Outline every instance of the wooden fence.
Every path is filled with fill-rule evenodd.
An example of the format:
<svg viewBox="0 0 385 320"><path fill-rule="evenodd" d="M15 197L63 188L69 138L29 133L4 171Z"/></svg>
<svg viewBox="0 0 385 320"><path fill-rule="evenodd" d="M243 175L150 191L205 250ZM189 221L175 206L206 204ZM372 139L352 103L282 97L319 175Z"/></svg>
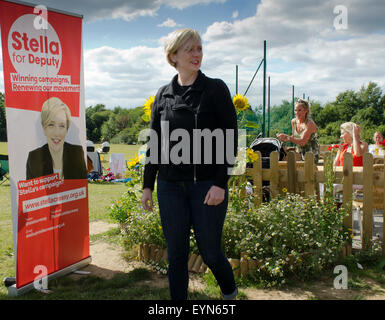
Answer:
<svg viewBox="0 0 385 320"><path fill-rule="evenodd" d="M363 155L363 167L352 167L352 155L349 153L344 154L343 167L334 167L335 177L335 184L342 184L342 205L346 206L351 203L354 209L359 207L362 213L362 230L360 237L362 248L369 248L372 246L373 232L373 209L382 210L382 252L385 257L385 244L384 246L385 232L384 224L385 216L385 196L384 189L385 185L384 170L384 159L380 159L383 164L374 164L373 154L367 153ZM288 152L287 161L279 161L277 152L270 153L270 169L262 168L262 160L261 153L258 151L259 156L257 161L253 163L253 168L246 168L246 176L251 177L255 187L254 194L254 201L257 206L262 205L263 193L263 181L269 181L269 192L271 197L275 197L280 194L284 194L283 190L292 193L296 193L306 197L309 196L319 196L319 184L325 182L325 174L324 165L314 165L314 155L310 152L306 154L305 161L296 161L294 152ZM344 220L344 225L348 228L353 229L353 223L352 212ZM353 248L349 245L347 245L345 254L349 254ZM353 190L357 194L361 196L353 198ZM326 152L323 157L331 156L330 152Z"/></svg>

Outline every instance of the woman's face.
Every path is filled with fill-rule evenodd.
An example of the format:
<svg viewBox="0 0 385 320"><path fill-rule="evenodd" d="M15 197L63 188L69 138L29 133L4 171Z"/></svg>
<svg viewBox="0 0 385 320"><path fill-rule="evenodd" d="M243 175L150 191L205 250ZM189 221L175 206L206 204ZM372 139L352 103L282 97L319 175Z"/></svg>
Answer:
<svg viewBox="0 0 385 320"><path fill-rule="evenodd" d="M343 143L350 143L352 142L352 138L351 134L346 131L343 129L341 129L341 134L340 138L345 142Z"/></svg>
<svg viewBox="0 0 385 320"><path fill-rule="evenodd" d="M296 104L295 107L294 111L296 118L300 120L304 120L306 117L306 115L308 111L304 108L302 104Z"/></svg>
<svg viewBox="0 0 385 320"><path fill-rule="evenodd" d="M373 141L374 139L375 143L379 144L378 143L383 140L383 138L381 134L381 133L376 132L373 137Z"/></svg>
<svg viewBox="0 0 385 320"><path fill-rule="evenodd" d="M58 152L62 150L67 132L67 119L64 110L59 110L54 116L44 129L44 133L47 139L48 145L50 150L54 152Z"/></svg>
<svg viewBox="0 0 385 320"><path fill-rule="evenodd" d="M176 54L171 55L172 60L176 63L176 69L180 72L196 72L200 69L203 56L202 47L201 41L191 38L184 43L178 50Z"/></svg>

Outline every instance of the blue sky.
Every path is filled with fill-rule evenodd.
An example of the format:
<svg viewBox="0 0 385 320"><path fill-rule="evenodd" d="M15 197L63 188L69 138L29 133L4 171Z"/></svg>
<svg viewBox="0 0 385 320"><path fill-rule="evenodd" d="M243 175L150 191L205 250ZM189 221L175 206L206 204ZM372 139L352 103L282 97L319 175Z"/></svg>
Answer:
<svg viewBox="0 0 385 320"><path fill-rule="evenodd" d="M187 27L195 29L202 33L215 21L231 21L233 13L237 12L237 19L245 18L252 12L256 12L256 1L244 0L230 1L223 3L212 3L193 6L181 10L176 8L171 8L163 6L157 11L157 15L152 17L149 16L129 21L119 20L100 20L84 24L85 40L85 48L90 49L99 47L101 43L100 35L103 34L103 44L109 46L125 49L138 45L144 45L152 47L159 46L158 40L170 31L170 27L158 27L169 18L181 27Z"/></svg>
<svg viewBox="0 0 385 320"><path fill-rule="evenodd" d="M108 1L86 0L31 0L31 2L84 15L83 28L83 38L86 106L102 103L111 108L118 106L129 108L140 106L150 95L154 95L159 87L169 82L175 71L165 60L162 46L164 38L175 29L182 27L196 28L202 35L204 52L202 71L208 76L223 79L233 95L235 91L235 66L239 65L239 93L244 93L263 55L263 41L267 39L267 75L271 77L271 104L281 104L282 99L291 100L292 84L297 97L302 97L303 93L312 100L324 103L334 100L337 94L346 90L358 90L372 80L385 90L385 25L383 17L385 2L381 0L324 0L118 0ZM253 107L262 104L262 70L261 68L246 96ZM338 15L333 11L340 4L346 9L347 25L345 29L336 29L335 20ZM3 91L3 76L0 68L0 91Z"/></svg>

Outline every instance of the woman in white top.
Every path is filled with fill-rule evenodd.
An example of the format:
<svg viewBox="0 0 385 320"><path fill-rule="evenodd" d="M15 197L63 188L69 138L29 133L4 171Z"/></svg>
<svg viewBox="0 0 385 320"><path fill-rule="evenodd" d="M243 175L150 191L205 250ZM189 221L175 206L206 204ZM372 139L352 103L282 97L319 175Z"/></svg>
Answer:
<svg viewBox="0 0 385 320"><path fill-rule="evenodd" d="M312 152L314 155L314 160L316 164L319 159L319 146L317 136L317 126L310 116L310 109L309 104L306 100L298 99L295 105L295 118L291 120L292 130L292 135L288 135L283 133L277 134L278 139L284 142L291 142L297 145L296 150L301 156L302 160L304 160L306 152Z"/></svg>

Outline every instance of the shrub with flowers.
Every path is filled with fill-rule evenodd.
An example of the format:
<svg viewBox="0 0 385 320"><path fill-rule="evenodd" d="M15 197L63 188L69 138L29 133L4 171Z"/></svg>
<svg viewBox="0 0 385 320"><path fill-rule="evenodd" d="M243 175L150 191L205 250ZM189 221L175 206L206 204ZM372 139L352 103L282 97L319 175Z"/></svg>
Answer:
<svg viewBox="0 0 385 320"><path fill-rule="evenodd" d="M328 147L328 151L330 151L332 153L333 157L336 155L340 146L343 146L343 144L333 144L329 146Z"/></svg>
<svg viewBox="0 0 385 320"><path fill-rule="evenodd" d="M346 242L351 242L351 230L347 230L343 225L343 219L351 209L347 207L336 208L333 197L333 184L335 177L332 168L332 157L325 159L325 189L323 201L319 202L314 198L305 198L295 194L288 194L286 189L283 196L276 198L256 209L251 195L240 191L246 186L247 181L237 187L230 187L230 204L223 231L223 247L228 257L239 258L241 254L246 254L248 258L258 261L259 266L257 270L252 276L263 281L269 286L284 284L286 277L293 274L302 279L310 277L334 262L338 259L341 249Z"/></svg>
<svg viewBox="0 0 385 320"><path fill-rule="evenodd" d="M126 162L126 166L127 166L125 173L125 178L130 178L131 180L126 184L130 187L134 187L137 185L141 185L142 181L142 177L144 165L145 155L141 150L145 150L147 145L143 145L139 150L135 157L130 159Z"/></svg>
<svg viewBox="0 0 385 320"><path fill-rule="evenodd" d="M335 145L331 145L328 147L328 151L332 152L333 154L338 152L338 150L340 146L339 144L333 144Z"/></svg>
<svg viewBox="0 0 385 320"><path fill-rule="evenodd" d="M249 259L257 260L260 264L259 270L253 275L258 278L268 279L270 284L281 284L285 282L285 277L293 273L300 278L305 278L314 274L333 262L338 258L340 250L349 237L349 232L343 228L342 220L346 213L343 209L338 209L333 205L319 203L315 198L304 198L299 195L289 194L284 197L273 199L256 210L254 209L251 199L238 203L237 210L231 207L228 214L224 228L224 247L228 257L239 257L242 253L246 253Z"/></svg>
<svg viewBox="0 0 385 320"><path fill-rule="evenodd" d="M223 248L228 258L239 258L242 253L246 253L248 258L258 261L259 267L251 276L263 282L268 286L285 284L285 278L293 274L302 279L310 277L336 261L343 245L350 240L351 232L343 227L342 221L347 212L343 207L337 208L334 203L332 192L327 191L333 184L325 184L325 191L326 197L323 202L319 202L314 198L304 198L299 195L291 194L286 194L282 197L276 198L256 209L254 203L252 195L240 192L247 182L237 186L233 184L229 190L229 207L223 230ZM166 245L162 230L158 208L156 206L153 212L145 212L140 203L141 190L137 185L133 190L130 190L111 206L111 217L121 223L126 246L130 248L141 243L153 244L165 249ZM196 242L192 232L190 240L191 252L198 253ZM153 203L157 203L155 191Z"/></svg>
<svg viewBox="0 0 385 320"><path fill-rule="evenodd" d="M385 138L383 141L379 141L377 145L383 150L385 149Z"/></svg>
<svg viewBox="0 0 385 320"><path fill-rule="evenodd" d="M106 174L101 176L101 180L104 181L111 181L115 179L115 177L113 173L113 172L110 171Z"/></svg>
<svg viewBox="0 0 385 320"><path fill-rule="evenodd" d="M265 282L268 286L285 284L285 278L291 275L304 279L313 275L336 261L339 256L341 249L347 241L351 241L351 231L344 228L343 219L350 209L343 206L337 207L334 202L333 195L333 187L334 177L332 167L332 157L326 157L325 162L325 184L323 201L318 201L314 198L305 198L298 195L286 193L282 196L274 199L255 209L253 195L244 191L248 181L242 177L231 177L239 182L230 181L229 194L229 206L223 229L222 245L228 258L240 258L241 254L246 254L247 258L258 261L258 267L252 276ZM165 248L166 245L160 220L159 211L156 205L152 212L145 212L141 205L141 164L138 157L128 161L129 172L136 174L137 179L133 179L130 186L130 190L111 206L110 211L111 217L120 223L124 232L125 242L128 248L144 243ZM258 156L251 149L245 149L243 159L248 163L256 161ZM192 232L190 240L191 252L198 253L197 246ZM153 192L154 204L157 204L157 194ZM240 104L238 108L243 108Z"/></svg>
<svg viewBox="0 0 385 320"><path fill-rule="evenodd" d="M141 195L140 188L136 186L133 190L129 190L121 196L119 200L113 203L110 208L110 217L121 225L122 231L124 235L124 240L127 248L130 248L135 245L142 243L153 244L165 248L165 240L163 234L160 219L159 212L155 207L152 212L148 212L143 209L141 205Z"/></svg>

